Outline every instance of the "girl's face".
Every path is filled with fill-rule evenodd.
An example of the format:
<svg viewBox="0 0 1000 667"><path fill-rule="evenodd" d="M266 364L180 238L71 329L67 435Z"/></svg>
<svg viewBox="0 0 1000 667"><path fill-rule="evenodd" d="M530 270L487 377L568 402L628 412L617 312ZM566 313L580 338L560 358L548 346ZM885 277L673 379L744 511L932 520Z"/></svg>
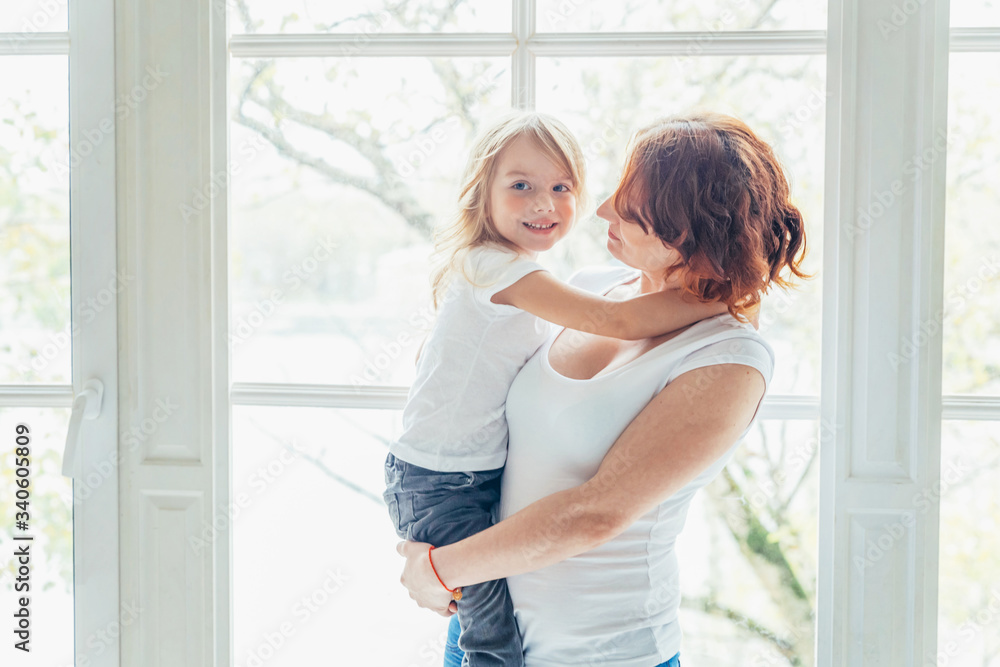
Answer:
<svg viewBox="0 0 1000 667"><path fill-rule="evenodd" d="M601 218L609 222L607 247L612 256L629 266L640 270L650 276L663 276L669 267L681 259L679 252L666 246L654 232L646 233L639 224L622 219L614 209L612 195L598 207L596 214ZM679 277L675 275L673 282Z"/></svg>
<svg viewBox="0 0 1000 667"><path fill-rule="evenodd" d="M500 154L495 174L490 187L490 217L498 233L521 250L531 255L549 249L570 231L576 217L576 197L571 176L559 165L552 162L529 137L521 136L506 146Z"/></svg>

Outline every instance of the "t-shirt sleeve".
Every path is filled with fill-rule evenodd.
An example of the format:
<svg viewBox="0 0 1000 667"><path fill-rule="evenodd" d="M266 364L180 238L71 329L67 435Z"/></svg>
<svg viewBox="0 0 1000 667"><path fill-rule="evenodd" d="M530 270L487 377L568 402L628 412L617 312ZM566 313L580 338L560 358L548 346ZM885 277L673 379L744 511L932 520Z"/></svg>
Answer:
<svg viewBox="0 0 1000 667"><path fill-rule="evenodd" d="M697 349L684 358L674 370L667 382L671 382L685 372L717 364L741 364L757 369L761 374L765 382L765 396L773 374L774 358L773 349L761 338L747 335L728 338ZM759 417L760 404L751 421L740 437L741 441Z"/></svg>
<svg viewBox="0 0 1000 667"><path fill-rule="evenodd" d="M764 378L765 387L769 386L773 374L774 360L773 350L761 339L748 336L737 336L704 346L690 353L675 368L667 382L671 382L682 374L692 370L718 364L739 364L749 366L758 370Z"/></svg>
<svg viewBox="0 0 1000 667"><path fill-rule="evenodd" d="M471 283L473 296L477 302L486 307L505 312L508 310L517 311L513 306L493 303L491 299L495 294L512 285L525 276L535 271L546 270L541 264L513 252L497 248L482 247L470 252L465 261L466 276Z"/></svg>

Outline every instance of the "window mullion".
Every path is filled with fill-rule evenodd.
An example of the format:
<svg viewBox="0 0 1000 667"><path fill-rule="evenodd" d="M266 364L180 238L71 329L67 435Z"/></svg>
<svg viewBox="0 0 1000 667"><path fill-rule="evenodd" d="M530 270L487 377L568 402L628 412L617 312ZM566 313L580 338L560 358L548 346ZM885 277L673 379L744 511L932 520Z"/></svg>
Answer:
<svg viewBox="0 0 1000 667"><path fill-rule="evenodd" d="M50 407L71 408L74 396L72 385L50 385L39 384L35 385L0 385L0 407Z"/></svg>
<svg viewBox="0 0 1000 667"><path fill-rule="evenodd" d="M530 0L519 0L515 6L513 34L435 33L359 35L353 34L259 34L233 35L229 41L233 57L416 56L502 56L514 53L514 72L528 82L533 78L532 61L524 47L536 56L632 56L795 55L822 54L826 52L826 32L821 30L777 31L729 31L713 33L686 32L654 33L641 32L535 33L534 13L522 7ZM68 33L32 34L0 33L0 55L29 54L66 54L69 49ZM955 52L1000 52L1000 28L957 28L950 31L951 50Z"/></svg>
<svg viewBox="0 0 1000 667"><path fill-rule="evenodd" d="M535 109L535 56L529 44L535 35L536 0L514 0L513 28L517 44L512 57L512 107L519 109Z"/></svg>
<svg viewBox="0 0 1000 667"><path fill-rule="evenodd" d="M66 55L70 53L70 39L69 32L42 32L32 33L21 32L17 33L0 33L0 56L13 55Z"/></svg>
<svg viewBox="0 0 1000 667"><path fill-rule="evenodd" d="M408 391L408 386L370 386L273 383L240 382L233 384L230 396L234 405L392 409L403 409ZM819 397L784 394L772 394L766 397L761 407L761 418L786 420L819 419L821 414ZM943 398L942 418L946 420L963 420L1000 421L1000 397L989 397L950 395ZM7 391L0 387L0 406L46 406L69 407L72 397L68 387L57 386L33 389L30 394L19 395L23 387L13 386Z"/></svg>
<svg viewBox="0 0 1000 667"><path fill-rule="evenodd" d="M1000 27L990 27L988 28L955 28L950 31L950 51L955 52L1000 52Z"/></svg>
<svg viewBox="0 0 1000 667"><path fill-rule="evenodd" d="M530 44L533 54L549 56L640 56L787 55L824 54L826 49L826 32L821 30L783 31L759 31L689 32L682 31L663 33L642 32L544 33L533 37Z"/></svg>
<svg viewBox="0 0 1000 667"><path fill-rule="evenodd" d="M1000 421L1000 397L990 396L947 395L943 397L942 420L972 421Z"/></svg>
<svg viewBox="0 0 1000 667"><path fill-rule="evenodd" d="M517 45L514 37L509 34L475 34L459 33L451 34L417 33L413 34L383 34L362 36L354 34L265 34L233 35L228 43L232 57L332 57L427 56L507 56Z"/></svg>
<svg viewBox="0 0 1000 667"><path fill-rule="evenodd" d="M230 395L232 404L266 406L386 409L402 410L405 403L409 388L400 386L370 386L240 382L233 384ZM766 398L761 408L761 418L766 419L817 419L819 415L819 399L815 396L771 395Z"/></svg>

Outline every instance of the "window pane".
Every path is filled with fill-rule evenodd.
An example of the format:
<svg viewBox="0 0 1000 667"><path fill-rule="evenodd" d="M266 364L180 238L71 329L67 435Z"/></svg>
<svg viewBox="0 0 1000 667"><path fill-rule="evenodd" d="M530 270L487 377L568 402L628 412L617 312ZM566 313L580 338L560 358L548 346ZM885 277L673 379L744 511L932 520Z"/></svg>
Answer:
<svg viewBox="0 0 1000 667"><path fill-rule="evenodd" d="M1000 3L996 0L953 0L950 4L950 22L952 27L995 27L1000 26Z"/></svg>
<svg viewBox="0 0 1000 667"><path fill-rule="evenodd" d="M945 281L944 311L940 317L925 324L925 329L931 333L939 323L943 326L943 389L946 394L1000 394L1000 320L995 316L1000 299L1000 228L996 223L1000 213L1000 190L995 186L1000 180L1000 120L995 112L1000 102L1000 54L953 53L950 60L949 85ZM901 359L913 359L920 339L901 343Z"/></svg>
<svg viewBox="0 0 1000 667"><path fill-rule="evenodd" d="M0 104L0 383L70 383L69 220L68 80L66 56L4 56L0 58L0 89L6 92Z"/></svg>
<svg viewBox="0 0 1000 667"><path fill-rule="evenodd" d="M932 488L924 492L927 498L941 500L939 586L938 665L1000 667L1000 558L1000 495L996 482L1000 465L1000 422L947 422L942 423L942 486L938 496Z"/></svg>
<svg viewBox="0 0 1000 667"><path fill-rule="evenodd" d="M235 381L261 381L406 385L413 379L415 353L431 322L428 255L431 249L430 228L454 210L457 184L477 124L509 108L510 85L506 59L379 58L375 59L295 59L267 62L247 97L236 99L232 135L232 323L233 373ZM256 63L238 60L233 70L242 78L234 89L241 95Z"/></svg>
<svg viewBox="0 0 1000 667"><path fill-rule="evenodd" d="M383 466L390 438L397 437L401 426L398 411L239 407L233 408L233 505L218 521L232 521L234 540L233 572L235 665L252 665L254 656L270 667L294 667L317 664L316 656L329 656L328 665L440 665L448 620L416 607L399 582L403 562L394 550L398 539L381 496L384 486ZM206 541L212 538L211 526L202 533ZM261 576L262 572L277 573L281 576Z"/></svg>
<svg viewBox="0 0 1000 667"><path fill-rule="evenodd" d="M338 663L408 665L419 655L418 664L440 664L445 628L444 620L417 608L398 584L401 562L393 549L397 539L380 495L384 486L382 467L389 443L401 431L398 411L246 407L234 406L233 503L220 521L232 521L234 533L234 593L236 664L248 664L252 656L266 657L276 633L296 637L266 662L274 666L304 664L330 647L330 628L334 628ZM697 496L677 549L683 575L685 654L712 665L812 665L812 613L815 599L819 437L823 437L814 421L765 421L755 429L716 482ZM275 546L276 535L294 537L297 567L287 570L287 553ZM260 572L285 571L284 577L260 578ZM393 642L384 642L385 628L393 628ZM211 540L213 530L206 526L201 539ZM757 663L745 661L748 651L762 660ZM329 578L328 594L319 592ZM306 614L309 599L316 609ZM781 650L768 632L783 643Z"/></svg>
<svg viewBox="0 0 1000 667"><path fill-rule="evenodd" d="M599 203L616 187L629 136L638 128L659 117L698 108L719 111L739 117L774 147L790 179L792 196L806 220L808 253L805 269L818 276L787 293L776 289L764 300L760 330L774 347L778 359L770 392L819 394L821 280L824 148L825 60L822 56L694 57L690 58L539 58L536 65L538 79L537 108L563 119L579 137L587 155L591 190ZM551 253L567 265L556 273L567 276L570 267L609 261L606 245L607 224L595 217L581 222L568 239Z"/></svg>
<svg viewBox="0 0 1000 667"><path fill-rule="evenodd" d="M230 8L229 19L233 33L338 33L359 34L359 46L363 45L363 35L383 33L438 32L511 32L512 20L511 0L461 0L445 3L428 0L400 2L393 0L285 0L279 2L272 0L221 0Z"/></svg>
<svg viewBox="0 0 1000 667"><path fill-rule="evenodd" d="M827 18L827 0L756 0L735 3L722 0L670 0L630 1L625 3L587 2L580 0L538 0L538 28L540 32L631 31L688 31L706 33L734 30L825 30Z"/></svg>
<svg viewBox="0 0 1000 667"><path fill-rule="evenodd" d="M0 14L0 32L9 32L21 35L39 32L59 32L68 30L67 11L67 0L5 0L3 10ZM13 38L17 42L18 36Z"/></svg>
<svg viewBox="0 0 1000 667"><path fill-rule="evenodd" d="M30 659L22 664L53 665L73 665L74 643L72 498L73 487L70 479L61 475L62 451L70 413L68 409L0 408L0 437L3 459L0 471L0 550L4 555L0 576L0 602L10 623L9 637L13 638L13 616L19 598L26 595L30 598L29 610L31 622ZM29 430L27 519L17 514L26 510L18 505L16 479L25 479L16 475L15 459L18 434L15 429L18 424L25 424ZM27 543L31 556L30 591L17 590L18 564L12 556L17 548ZM12 647L18 639L8 639L0 653L2 664L20 664L21 652ZM79 646L81 651L96 651L96 644L110 639L92 637L93 646ZM15 523L20 520L27 521L27 529L21 529ZM32 536L32 541L14 541L15 537Z"/></svg>
<svg viewBox="0 0 1000 667"><path fill-rule="evenodd" d="M821 430L815 421L759 421L721 475L695 497L677 547L682 586L681 624L685 636L683 654L694 664L739 667L750 665L813 665L813 619L816 589L819 443L833 435L829 430Z"/></svg>

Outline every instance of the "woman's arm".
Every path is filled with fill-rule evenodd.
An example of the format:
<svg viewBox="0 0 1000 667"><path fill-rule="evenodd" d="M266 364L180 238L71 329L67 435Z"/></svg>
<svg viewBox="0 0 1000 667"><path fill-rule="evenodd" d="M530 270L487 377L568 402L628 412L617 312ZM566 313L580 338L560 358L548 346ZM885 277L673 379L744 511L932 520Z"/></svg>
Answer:
<svg viewBox="0 0 1000 667"><path fill-rule="evenodd" d="M622 301L591 293L562 282L546 271L535 271L526 275L513 284L494 294L491 300L495 303L512 305L560 326L614 338L634 340L658 336L714 315L728 311L722 302L700 303L692 297L687 297L679 290L668 290L643 295Z"/></svg>
<svg viewBox="0 0 1000 667"><path fill-rule="evenodd" d="M721 364L688 371L666 386L635 418L610 449L594 477L582 485L547 496L484 531L456 543L433 550L433 562L443 582L450 587L460 587L540 569L596 547L614 538L650 509L679 490L720 457L735 443L755 414L765 390L764 379L756 369L742 364ZM418 604L449 616L450 594L439 584L428 562L427 544L403 542L396 549L408 559L401 580Z"/></svg>

